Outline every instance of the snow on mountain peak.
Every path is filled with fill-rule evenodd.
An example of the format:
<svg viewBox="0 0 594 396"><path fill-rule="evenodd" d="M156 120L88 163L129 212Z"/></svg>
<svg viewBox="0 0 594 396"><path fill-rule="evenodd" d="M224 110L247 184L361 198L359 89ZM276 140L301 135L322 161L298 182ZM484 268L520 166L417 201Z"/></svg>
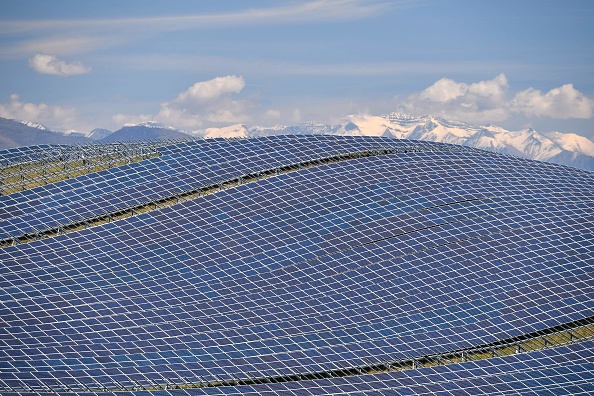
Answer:
<svg viewBox="0 0 594 396"><path fill-rule="evenodd" d="M173 130L177 130L175 128L168 126L165 125L160 122L152 120L150 121L146 121L139 123L127 123L122 126L125 127L137 127L156 128Z"/></svg>
<svg viewBox="0 0 594 396"><path fill-rule="evenodd" d="M261 132L262 131L282 131L287 130L290 126L279 124L276 125L271 127L254 126L250 128L250 130L255 131Z"/></svg>
<svg viewBox="0 0 594 396"><path fill-rule="evenodd" d="M576 134L570 133L553 132L546 134L548 138L561 147L566 150L575 153L583 154L594 157L594 142L582 136Z"/></svg>
<svg viewBox="0 0 594 396"><path fill-rule="evenodd" d="M414 116L410 114L396 112L393 112L383 117L387 119L391 122L399 124L402 123L407 123L418 122L422 120L424 120L428 118L428 116Z"/></svg>
<svg viewBox="0 0 594 396"><path fill-rule="evenodd" d="M224 127L193 131L183 131L164 125L157 121L147 121L136 124L125 124L124 127L132 127L161 128L185 133L192 136L208 138L245 138L270 135L293 134L301 135L308 134L380 136L404 139L422 140L458 144L504 153L523 156L532 159L555 162L594 170L594 142L588 138L571 133L552 132L542 133L530 128L514 131L490 124L482 126L427 115L419 116L395 112L378 116L370 115L348 115L338 124L325 124L311 121L291 126L277 125L270 127L254 126L247 128L243 123ZM113 132L97 129L83 135L96 140L108 136ZM45 131L47 127L35 122L12 120L34 128ZM76 131L69 131L62 134L76 135Z"/></svg>
<svg viewBox="0 0 594 396"><path fill-rule="evenodd" d="M41 130L48 130L45 126L36 122L26 121L18 120L14 120L13 118L13 121L15 121L30 127L33 128Z"/></svg>
<svg viewBox="0 0 594 396"><path fill-rule="evenodd" d="M248 131L245 125L241 124L237 124L229 126L220 128L207 128L204 132L203 138L248 138Z"/></svg>
<svg viewBox="0 0 594 396"><path fill-rule="evenodd" d="M546 161L551 159L560 158L568 153L574 158L578 154L594 157L594 142L584 137L573 134L553 133L547 134L541 133L531 128L517 131L510 131L494 125L481 126L459 121L453 121L427 115L419 117L401 113L391 113L385 116L353 115L347 116L339 127L333 129L331 133L351 135L359 134L374 136L390 136L400 138L441 142L464 145Z"/></svg>
<svg viewBox="0 0 594 396"><path fill-rule="evenodd" d="M349 135L381 136L389 124L383 117L363 115L350 115L345 118L345 124L341 126L342 134Z"/></svg>

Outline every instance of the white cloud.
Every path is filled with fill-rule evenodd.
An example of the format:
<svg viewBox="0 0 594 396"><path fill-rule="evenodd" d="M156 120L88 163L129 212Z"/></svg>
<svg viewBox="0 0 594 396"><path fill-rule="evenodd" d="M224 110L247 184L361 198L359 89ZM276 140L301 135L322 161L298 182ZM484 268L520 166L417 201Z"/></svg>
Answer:
<svg viewBox="0 0 594 396"><path fill-rule="evenodd" d="M533 88L527 89L516 94L512 102L513 111L520 112L530 116L545 116L557 119L565 119L576 118L587 119L592 117L594 109L594 101L575 89L572 84L567 84L557 88L553 89L544 94L540 91Z"/></svg>
<svg viewBox="0 0 594 396"><path fill-rule="evenodd" d="M418 99L438 102L447 102L452 100L458 98L468 91L466 84L456 82L446 78L442 78L419 94Z"/></svg>
<svg viewBox="0 0 594 396"><path fill-rule="evenodd" d="M145 30L149 27L153 32L173 30L219 28L231 25L248 25L264 23L273 24L300 23L314 21L325 21L358 19L375 15L389 8L409 8L415 4L407 0L389 3L364 0L313 0L305 2L291 2L289 5L257 8L247 8L242 10L224 13L179 15L155 17L96 19L21 20L5 21L0 25L0 33L18 33L36 31L80 31L91 30L112 31L116 29L125 29L129 31Z"/></svg>
<svg viewBox="0 0 594 396"><path fill-rule="evenodd" d="M542 116L559 119L582 118L591 118L594 110L594 101L577 90L570 84L550 90L546 95L532 87L517 93L511 101L508 97L509 82L504 74L500 74L493 79L467 84L444 78L439 80L421 92L410 95L398 105L399 111L407 112L415 114L430 114L452 119L456 119L473 122L491 122L507 120L512 114L520 114L527 117Z"/></svg>
<svg viewBox="0 0 594 396"><path fill-rule="evenodd" d="M80 62L67 63L52 55L38 53L29 60L29 64L32 69L39 73L63 76L69 76L89 73L91 72L91 68L84 65Z"/></svg>
<svg viewBox="0 0 594 396"><path fill-rule="evenodd" d="M508 117L505 98L508 87L508 81L504 74L500 74L493 79L470 84L462 83L446 78L442 78L426 89L419 93L411 95L400 105L400 110L416 114L432 114L451 118L477 122L484 121L501 121Z"/></svg>
<svg viewBox="0 0 594 396"><path fill-rule="evenodd" d="M78 35L75 37L66 36L50 37L44 37L37 39L27 41L20 47L22 53L49 53L57 55L63 55L79 53L91 51L95 49L111 46L115 43L119 43L122 39L118 38L113 35L97 37L85 37ZM111 44L107 43L111 40Z"/></svg>
<svg viewBox="0 0 594 396"><path fill-rule="evenodd" d="M302 116L301 111L299 108L295 108L293 111L291 119L292 122L301 122L302 120Z"/></svg>
<svg viewBox="0 0 594 396"><path fill-rule="evenodd" d="M73 108L65 108L58 106L49 105L42 103L38 104L21 102L18 95L14 94L10 96L10 103L0 104L0 117L20 120L37 122L42 124L53 130L70 130L75 123L76 110Z"/></svg>
<svg viewBox="0 0 594 396"><path fill-rule="evenodd" d="M35 53L50 53L58 56L90 52L94 51L98 49L114 47L130 40L126 35L118 35L111 33L106 33L96 37L82 37L78 35L74 38L67 35L48 36L54 32L49 32L42 37L21 41L12 41L0 45L0 56L8 58L13 57L20 58L24 56L30 56Z"/></svg>
<svg viewBox="0 0 594 396"><path fill-rule="evenodd" d="M388 8L395 9L409 8L415 4L409 0L395 1L389 4L375 0L312 0L304 2L290 2L286 5L279 5L257 8L251 7L227 12L213 13L200 13L151 17L96 18L84 19L26 19L3 21L0 25L0 34L18 34L34 37L32 41L18 41L14 43L0 43L0 55L16 55L34 52L46 52L58 54L87 52L95 48L116 47L128 43L146 39L147 32L157 35L168 31L192 31L208 29L223 29L229 26L277 25L311 23L319 23L366 18L380 13ZM72 32L76 32L76 37L72 37Z"/></svg>
<svg viewBox="0 0 594 396"><path fill-rule="evenodd" d="M265 120L270 121L275 121L280 119L281 117L281 113L279 110L275 109L268 109L262 114L262 118Z"/></svg>
<svg viewBox="0 0 594 396"><path fill-rule="evenodd" d="M194 85L187 90L179 94L175 101L177 104L185 104L202 103L216 99L226 94L233 93L239 93L245 86L244 77L231 75L232 76L217 77L207 81L194 83Z"/></svg>
<svg viewBox="0 0 594 396"><path fill-rule="evenodd" d="M247 110L256 105L247 100L233 97L240 93L246 85L243 76L229 75L228 76L216 77L210 80L197 82L186 90L180 93L173 101L161 103L159 113L153 117L148 115L134 116L119 114L111 118L116 122L139 122L154 119L171 126L187 129L194 129L205 126L239 123L247 121L251 118L247 114Z"/></svg>

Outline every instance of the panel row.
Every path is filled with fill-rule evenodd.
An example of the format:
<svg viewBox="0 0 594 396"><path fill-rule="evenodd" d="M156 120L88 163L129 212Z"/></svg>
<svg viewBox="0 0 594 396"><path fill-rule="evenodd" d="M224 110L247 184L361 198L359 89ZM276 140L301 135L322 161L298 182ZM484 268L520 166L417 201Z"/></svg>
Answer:
<svg viewBox="0 0 594 396"><path fill-rule="evenodd" d="M594 316L594 179L589 172L475 151L452 151L435 144L431 150L410 150L307 168L242 185L142 215L58 237L0 250L3 270L0 274L0 376L6 385L4 389L66 385L78 389L115 388L187 382L184 377L211 382L328 372L451 351L503 340Z"/></svg>

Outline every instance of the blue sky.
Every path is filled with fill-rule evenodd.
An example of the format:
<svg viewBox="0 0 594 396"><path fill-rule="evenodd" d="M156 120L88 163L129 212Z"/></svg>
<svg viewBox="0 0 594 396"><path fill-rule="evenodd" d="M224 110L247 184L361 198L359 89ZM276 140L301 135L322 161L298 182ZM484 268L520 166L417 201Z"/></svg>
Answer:
<svg viewBox="0 0 594 396"><path fill-rule="evenodd" d="M501 0L497 1L463 0L433 0L175 1L18 1L0 0L0 116L40 122L53 129L87 131L99 127L116 130L124 123L157 120L172 126L189 130L243 123L250 125L294 124L305 121L336 122L346 115L363 113L379 115L394 111L433 115L479 123L494 123L514 130L530 126L543 131L559 130L594 137L594 1Z"/></svg>

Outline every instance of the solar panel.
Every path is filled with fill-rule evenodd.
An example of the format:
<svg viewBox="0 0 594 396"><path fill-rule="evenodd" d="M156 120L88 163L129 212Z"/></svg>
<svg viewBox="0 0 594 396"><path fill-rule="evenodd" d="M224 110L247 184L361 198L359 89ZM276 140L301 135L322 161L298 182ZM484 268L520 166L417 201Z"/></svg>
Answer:
<svg viewBox="0 0 594 396"><path fill-rule="evenodd" d="M202 187L211 186L226 180L230 180L267 169L272 169L296 163L302 163L312 158L312 146L317 156L340 155L348 152L347 147L353 152L369 150L370 146L377 146L378 142L360 142L356 148L348 139L342 139L331 145L319 141L317 147L308 144L309 138L285 139L288 144L281 146L276 145L278 138L256 145L248 141L224 141L208 144L184 145L200 147L199 153L187 149L175 154L133 164L54 184L49 187L44 186L6 197L0 197L0 202L5 204L0 216L0 239L16 239L28 234L33 235L80 222L85 219L95 218L153 201L165 199ZM399 141L394 146L403 147L403 143ZM213 170L213 160L218 163ZM55 187L61 188L56 194Z"/></svg>
<svg viewBox="0 0 594 396"><path fill-rule="evenodd" d="M245 169L302 162L339 154L357 153L374 148L398 148L381 155L347 158L328 164L312 164L295 171L253 181L147 213L55 237L1 249L0 306L4 389L59 389L66 384L73 389L157 388L165 384L208 383L215 392L238 392L238 380L283 378L252 391L257 394L274 383L276 392L306 391L307 375L344 372L419 357L442 355L547 331L593 317L592 266L594 259L594 179L590 172L443 145L383 139L312 137L304 138L264 138L253 141L225 141L188 143L163 164L170 176L186 174L186 160L204 164L201 172L219 175L225 164L245 175ZM364 374L332 379L332 393L365 392L345 378L361 378ZM462 379L455 385L460 389L494 389L479 380ZM413 389L419 392L449 391L433 379ZM562 388L570 385L561 379L556 383ZM125 184L127 174L114 178ZM203 159L206 145L213 151ZM266 158L263 165L249 159ZM257 154L242 156L248 149Z"/></svg>
<svg viewBox="0 0 594 396"><path fill-rule="evenodd" d="M514 394L530 392L536 394L559 394L586 395L591 393L593 386L591 382L594 366L591 362L593 343L587 342L552 349L473 362L459 363L449 365L367 375L332 378L233 386L209 387L131 392L100 393L118 395L124 394L135 395L141 394L160 395L210 395L217 394L234 395L301 394L314 395L333 395L428 394L458 394L462 392L466 394ZM6 395L17 395L22 393L11 392ZM75 394L67 392L60 392L64 395Z"/></svg>

